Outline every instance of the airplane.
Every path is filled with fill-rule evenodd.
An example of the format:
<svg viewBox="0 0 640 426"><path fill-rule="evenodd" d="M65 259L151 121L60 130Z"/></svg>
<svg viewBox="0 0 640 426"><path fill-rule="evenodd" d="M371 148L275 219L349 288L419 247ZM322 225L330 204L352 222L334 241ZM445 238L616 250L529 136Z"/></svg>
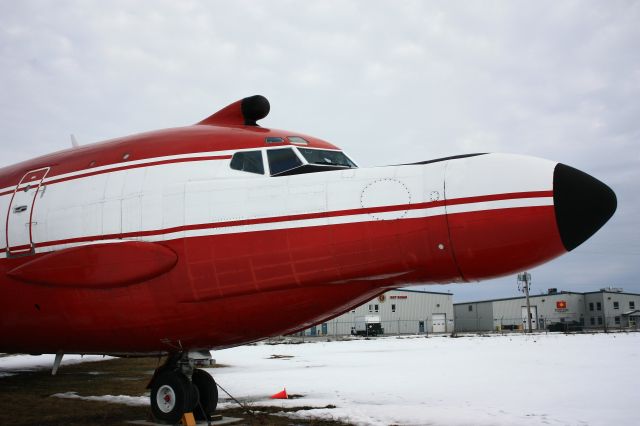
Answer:
<svg viewBox="0 0 640 426"><path fill-rule="evenodd" d="M64 354L109 354L117 356L167 356L165 363L156 370L149 385L152 413L159 422L175 423L188 411L206 419L215 411L218 398L215 380L201 368L211 363L211 350L236 346L302 330L336 316L393 288L416 285L478 281L510 274L542 264L578 247L606 223L618 207L615 194L608 186L588 174L564 164L528 156L492 153L475 153L406 164L362 168L341 149L321 139L296 132L264 128L256 124L271 110L267 98L257 95L238 100L194 125L149 132L89 145L78 146L0 169L0 353L55 353L54 374Z"/></svg>

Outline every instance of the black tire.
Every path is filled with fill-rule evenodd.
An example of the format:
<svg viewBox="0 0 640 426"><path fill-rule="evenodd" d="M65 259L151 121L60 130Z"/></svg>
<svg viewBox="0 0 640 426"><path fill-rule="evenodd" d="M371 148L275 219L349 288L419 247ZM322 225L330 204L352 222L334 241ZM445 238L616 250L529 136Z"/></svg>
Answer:
<svg viewBox="0 0 640 426"><path fill-rule="evenodd" d="M205 420L210 419L215 412L218 400L218 391L217 386L212 376L205 371L200 369L195 369L192 378L192 383L198 388L200 399L200 405L194 409L194 414L197 420Z"/></svg>
<svg viewBox="0 0 640 426"><path fill-rule="evenodd" d="M190 382L189 385L189 395L185 412L191 412L195 415L198 410L199 412L199 402L200 396L198 387L194 383Z"/></svg>
<svg viewBox="0 0 640 426"><path fill-rule="evenodd" d="M174 424L178 423L187 409L193 398L191 388L191 384L188 379L182 373L175 371L165 371L158 375L152 384L150 397L151 403L151 408L154 419L165 423Z"/></svg>

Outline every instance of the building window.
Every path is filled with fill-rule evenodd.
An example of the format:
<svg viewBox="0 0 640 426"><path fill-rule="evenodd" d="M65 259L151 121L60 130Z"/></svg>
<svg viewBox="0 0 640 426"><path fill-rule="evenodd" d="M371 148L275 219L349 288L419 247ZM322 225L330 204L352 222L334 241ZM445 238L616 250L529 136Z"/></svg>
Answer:
<svg viewBox="0 0 640 426"><path fill-rule="evenodd" d="M354 308L352 311L351 309L351 313L355 313L356 312Z"/></svg>
<svg viewBox="0 0 640 426"><path fill-rule="evenodd" d="M620 316L615 316L614 319L614 321L616 325L620 325Z"/></svg>
<svg viewBox="0 0 640 426"><path fill-rule="evenodd" d="M597 302L596 305L596 307L597 311L601 311L602 309L601 302Z"/></svg>
<svg viewBox="0 0 640 426"><path fill-rule="evenodd" d="M589 309L590 311L594 311L594 304L595 303L591 302L589 304Z"/></svg>
<svg viewBox="0 0 640 426"><path fill-rule="evenodd" d="M375 312L379 312L379 305L377 304L375 304L374 307Z"/></svg>
<svg viewBox="0 0 640 426"><path fill-rule="evenodd" d="M370 304L369 303L368 308L369 312L372 312L372 305Z"/></svg>
<svg viewBox="0 0 640 426"><path fill-rule="evenodd" d="M603 321L602 316L598 316L597 318L598 322L598 325L602 325L603 323Z"/></svg>
<svg viewBox="0 0 640 426"><path fill-rule="evenodd" d="M593 317L590 318L590 323L591 325L595 325L595 318Z"/></svg>
<svg viewBox="0 0 640 426"><path fill-rule="evenodd" d="M619 309L619 302L615 301L613 303L613 308L615 309Z"/></svg>
<svg viewBox="0 0 640 426"><path fill-rule="evenodd" d="M635 302L633 301L629 301L629 309L635 309Z"/></svg>
<svg viewBox="0 0 640 426"><path fill-rule="evenodd" d="M392 312L396 312L396 305L394 304L391 305L392 311Z"/></svg>
<svg viewBox="0 0 640 426"><path fill-rule="evenodd" d="M471 312L473 311L473 305L469 305L468 307L468 311Z"/></svg>

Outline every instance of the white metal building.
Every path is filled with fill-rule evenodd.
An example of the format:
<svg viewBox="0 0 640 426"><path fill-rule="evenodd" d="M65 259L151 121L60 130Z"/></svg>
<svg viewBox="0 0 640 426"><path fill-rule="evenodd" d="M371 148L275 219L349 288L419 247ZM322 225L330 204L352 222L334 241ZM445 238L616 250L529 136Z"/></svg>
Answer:
<svg viewBox="0 0 640 426"><path fill-rule="evenodd" d="M304 335L349 335L356 322L356 318L373 315L379 316L385 335L433 333L453 332L454 328L454 319L452 294L432 292L417 290L399 289L390 291L336 318L306 330Z"/></svg>
<svg viewBox="0 0 640 426"><path fill-rule="evenodd" d="M621 289L611 288L604 288L598 291L582 293L566 291L558 292L552 288L544 295L530 295L531 315L531 329L576 330L594 328L637 328L640 324L640 294L626 293ZM523 329L528 329L526 301L524 296L518 297L461 303L454 304L456 331L492 331Z"/></svg>

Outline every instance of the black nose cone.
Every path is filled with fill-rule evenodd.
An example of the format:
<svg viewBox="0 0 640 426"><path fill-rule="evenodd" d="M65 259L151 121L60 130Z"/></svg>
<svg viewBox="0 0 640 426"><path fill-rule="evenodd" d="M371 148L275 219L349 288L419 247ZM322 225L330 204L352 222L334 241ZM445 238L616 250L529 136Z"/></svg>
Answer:
<svg viewBox="0 0 640 426"><path fill-rule="evenodd" d="M589 238L611 218L617 207L617 201L615 193L605 184L584 172L563 164L559 164L555 167L553 188L556 219L562 241L567 251L571 251Z"/></svg>

